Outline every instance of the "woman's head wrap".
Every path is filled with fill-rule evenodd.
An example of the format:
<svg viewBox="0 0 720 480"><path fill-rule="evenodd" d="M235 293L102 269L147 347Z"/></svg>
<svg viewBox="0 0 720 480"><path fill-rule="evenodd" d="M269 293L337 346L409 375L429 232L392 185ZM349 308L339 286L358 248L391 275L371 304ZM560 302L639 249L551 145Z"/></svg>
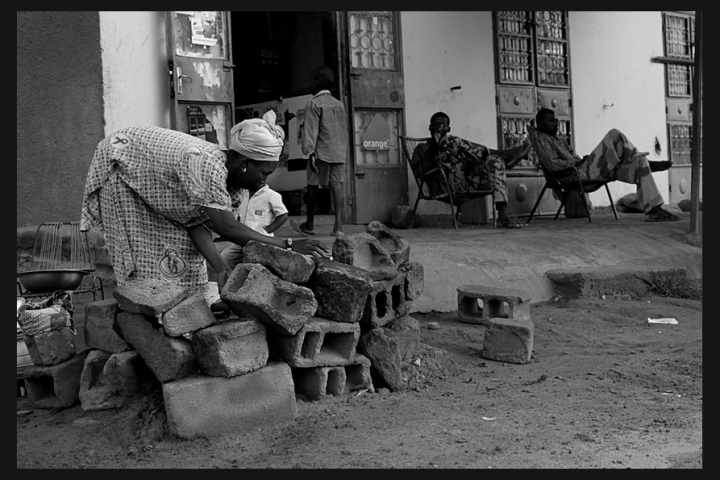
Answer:
<svg viewBox="0 0 720 480"><path fill-rule="evenodd" d="M257 161L278 161L283 149L284 133L281 127L275 125L276 115L274 111L270 110L264 114L262 119L253 118L245 120L234 126L230 132L229 148L244 156Z"/></svg>

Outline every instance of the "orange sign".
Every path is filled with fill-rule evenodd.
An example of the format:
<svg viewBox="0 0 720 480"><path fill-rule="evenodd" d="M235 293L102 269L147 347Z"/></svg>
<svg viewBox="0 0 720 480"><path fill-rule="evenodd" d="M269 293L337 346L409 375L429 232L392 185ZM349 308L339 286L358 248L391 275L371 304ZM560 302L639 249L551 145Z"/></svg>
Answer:
<svg viewBox="0 0 720 480"><path fill-rule="evenodd" d="M363 136L362 143L363 150L373 150L377 151L382 150L389 150L390 132L390 127L385 119L381 115L376 114L368 126Z"/></svg>

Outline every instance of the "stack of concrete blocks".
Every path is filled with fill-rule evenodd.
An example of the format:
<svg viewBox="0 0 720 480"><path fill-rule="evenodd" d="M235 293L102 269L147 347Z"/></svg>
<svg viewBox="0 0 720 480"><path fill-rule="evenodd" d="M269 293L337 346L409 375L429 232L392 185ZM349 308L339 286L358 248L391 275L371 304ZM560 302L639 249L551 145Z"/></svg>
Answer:
<svg viewBox="0 0 720 480"><path fill-rule="evenodd" d="M419 342L419 323L408 315L412 302L422 293L424 282L423 266L417 262L410 262L410 244L380 222L371 222L363 233L338 237L332 246L333 260L315 259L316 269L309 284L318 302L317 316L294 338L274 335L270 344L271 353L292 365L296 383L296 390L311 400L364 388L387 387L393 390L402 389L401 362L410 360Z"/></svg>
<svg viewBox="0 0 720 480"><path fill-rule="evenodd" d="M530 296L526 291L515 289L491 287L475 285L466 285L458 288L458 316L460 321L485 326L482 354L483 358L498 361L511 363L524 364L530 361L533 347L534 325L530 317Z"/></svg>
<svg viewBox="0 0 720 480"><path fill-rule="evenodd" d="M27 368L24 373L25 377L25 384L29 399L36 408L61 409L72 407L79 402L80 380L84 362L87 352L76 354L76 347L74 339L75 329L65 325L53 325L49 331L35 335L24 335L24 339L30 358L34 365Z"/></svg>

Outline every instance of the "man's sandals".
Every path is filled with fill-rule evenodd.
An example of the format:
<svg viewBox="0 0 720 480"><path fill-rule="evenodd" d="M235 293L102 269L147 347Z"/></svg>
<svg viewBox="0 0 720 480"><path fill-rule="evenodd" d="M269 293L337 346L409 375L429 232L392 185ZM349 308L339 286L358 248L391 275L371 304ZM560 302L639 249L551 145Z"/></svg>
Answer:
<svg viewBox="0 0 720 480"><path fill-rule="evenodd" d="M514 218L510 218L506 224L497 223L497 228L517 229L521 229L525 226L517 222Z"/></svg>
<svg viewBox="0 0 720 480"><path fill-rule="evenodd" d="M679 221L680 217L667 211L662 210L662 214L658 216L653 216L647 215L645 219L646 222L662 222Z"/></svg>

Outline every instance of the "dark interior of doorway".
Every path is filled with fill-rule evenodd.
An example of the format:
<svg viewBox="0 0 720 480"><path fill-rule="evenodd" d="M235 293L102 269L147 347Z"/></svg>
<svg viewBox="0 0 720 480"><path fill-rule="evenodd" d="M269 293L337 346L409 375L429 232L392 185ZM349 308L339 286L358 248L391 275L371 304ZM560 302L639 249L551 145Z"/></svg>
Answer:
<svg viewBox="0 0 720 480"><path fill-rule="evenodd" d="M335 54L334 39L329 22L329 12L295 12L231 11L231 18L233 62L236 66L234 70L235 107L309 94L309 75L315 67L325 64L331 65ZM301 215L305 213L304 192L300 191L282 192L283 200L291 215ZM315 213L320 214L330 213L331 206L329 190L322 189ZM305 170L306 162L302 160L292 160L288 162L288 170ZM244 109L236 108L234 124L250 116Z"/></svg>

